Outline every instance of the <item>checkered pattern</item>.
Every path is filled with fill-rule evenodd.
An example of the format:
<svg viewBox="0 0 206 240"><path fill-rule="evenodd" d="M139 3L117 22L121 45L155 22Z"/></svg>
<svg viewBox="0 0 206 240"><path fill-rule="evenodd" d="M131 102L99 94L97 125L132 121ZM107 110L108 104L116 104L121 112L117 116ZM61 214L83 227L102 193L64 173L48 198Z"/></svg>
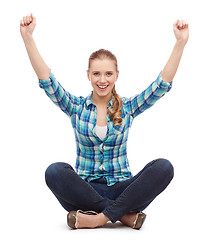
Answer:
<svg viewBox="0 0 206 240"><path fill-rule="evenodd" d="M141 93L129 98L125 97L122 97L123 104L122 111L122 117L123 121L121 126L114 126L107 113L107 123L108 129L106 137L102 140L95 134L95 128L97 117L97 109L92 100L92 95L93 91L86 97L77 97L66 91L56 79L51 71L49 79L43 80L39 80L39 86L44 89L48 97L70 118L75 135L76 143L76 151L77 155L76 160L75 170L81 178L90 181L104 176L107 180L107 185L110 186L119 181L123 181L132 177L127 156L127 141L130 128L135 117L143 112L150 107L167 92L171 89L173 83L167 83L163 82L160 72L156 80L152 82L148 88ZM107 112L110 105L112 105L113 98L112 97L107 106Z"/></svg>

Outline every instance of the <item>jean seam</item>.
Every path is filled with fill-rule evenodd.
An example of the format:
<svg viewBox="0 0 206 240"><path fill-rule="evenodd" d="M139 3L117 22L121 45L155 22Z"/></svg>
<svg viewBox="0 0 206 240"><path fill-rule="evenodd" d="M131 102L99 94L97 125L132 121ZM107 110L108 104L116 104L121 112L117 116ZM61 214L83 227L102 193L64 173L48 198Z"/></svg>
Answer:
<svg viewBox="0 0 206 240"><path fill-rule="evenodd" d="M102 211L103 214L109 218L112 223L116 222L115 221L114 218L110 216L109 212L108 212L106 209Z"/></svg>

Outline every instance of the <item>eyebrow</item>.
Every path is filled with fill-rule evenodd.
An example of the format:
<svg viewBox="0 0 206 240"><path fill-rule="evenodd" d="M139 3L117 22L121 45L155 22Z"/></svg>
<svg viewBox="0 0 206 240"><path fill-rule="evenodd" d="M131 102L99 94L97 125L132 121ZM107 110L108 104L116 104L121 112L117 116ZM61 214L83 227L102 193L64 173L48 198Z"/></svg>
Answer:
<svg viewBox="0 0 206 240"><path fill-rule="evenodd" d="M115 72L111 70L107 70L109 71L105 71L108 72ZM96 72L100 72L98 70L96 71L92 71L92 73Z"/></svg>

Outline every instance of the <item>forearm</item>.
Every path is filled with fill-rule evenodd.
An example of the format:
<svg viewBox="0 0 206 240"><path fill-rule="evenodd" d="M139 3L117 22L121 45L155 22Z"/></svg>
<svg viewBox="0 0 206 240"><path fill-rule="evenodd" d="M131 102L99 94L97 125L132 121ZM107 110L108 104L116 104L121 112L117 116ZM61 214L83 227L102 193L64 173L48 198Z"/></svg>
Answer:
<svg viewBox="0 0 206 240"><path fill-rule="evenodd" d="M48 79L50 75L50 70L49 68L44 61L39 52L36 46L34 39L33 39L32 35L29 35L23 38L26 49L31 63L34 70L36 74L39 79Z"/></svg>
<svg viewBox="0 0 206 240"><path fill-rule="evenodd" d="M185 45L185 44L180 41L177 41L174 47L171 55L167 63L161 73L162 78L164 82L172 82L174 77L176 73L182 56Z"/></svg>

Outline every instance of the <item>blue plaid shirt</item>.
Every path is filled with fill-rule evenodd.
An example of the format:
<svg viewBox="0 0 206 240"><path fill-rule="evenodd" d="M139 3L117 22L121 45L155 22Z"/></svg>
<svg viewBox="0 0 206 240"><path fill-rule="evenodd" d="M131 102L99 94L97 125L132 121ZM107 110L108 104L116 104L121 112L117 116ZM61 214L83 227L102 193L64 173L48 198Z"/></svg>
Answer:
<svg viewBox="0 0 206 240"><path fill-rule="evenodd" d="M137 94L129 98L125 97L122 97L123 104L122 109L122 126L115 126L107 113L107 133L104 139L102 141L96 134L95 129L97 117L97 109L92 100L92 95L93 91L86 97L77 97L66 91L56 79L51 71L50 73L49 79L43 80L39 80L39 86L44 89L48 97L70 118L75 135L76 145L76 151L77 155L76 160L75 170L79 176L87 181L91 181L99 178L103 176L106 178L108 187L119 181L123 181L132 177L127 156L127 144L128 134L134 118L150 107L167 92L171 89L173 83L167 83L163 82L160 72L156 80L151 83L149 87L140 94ZM108 104L107 109L112 105L113 97L112 97Z"/></svg>

